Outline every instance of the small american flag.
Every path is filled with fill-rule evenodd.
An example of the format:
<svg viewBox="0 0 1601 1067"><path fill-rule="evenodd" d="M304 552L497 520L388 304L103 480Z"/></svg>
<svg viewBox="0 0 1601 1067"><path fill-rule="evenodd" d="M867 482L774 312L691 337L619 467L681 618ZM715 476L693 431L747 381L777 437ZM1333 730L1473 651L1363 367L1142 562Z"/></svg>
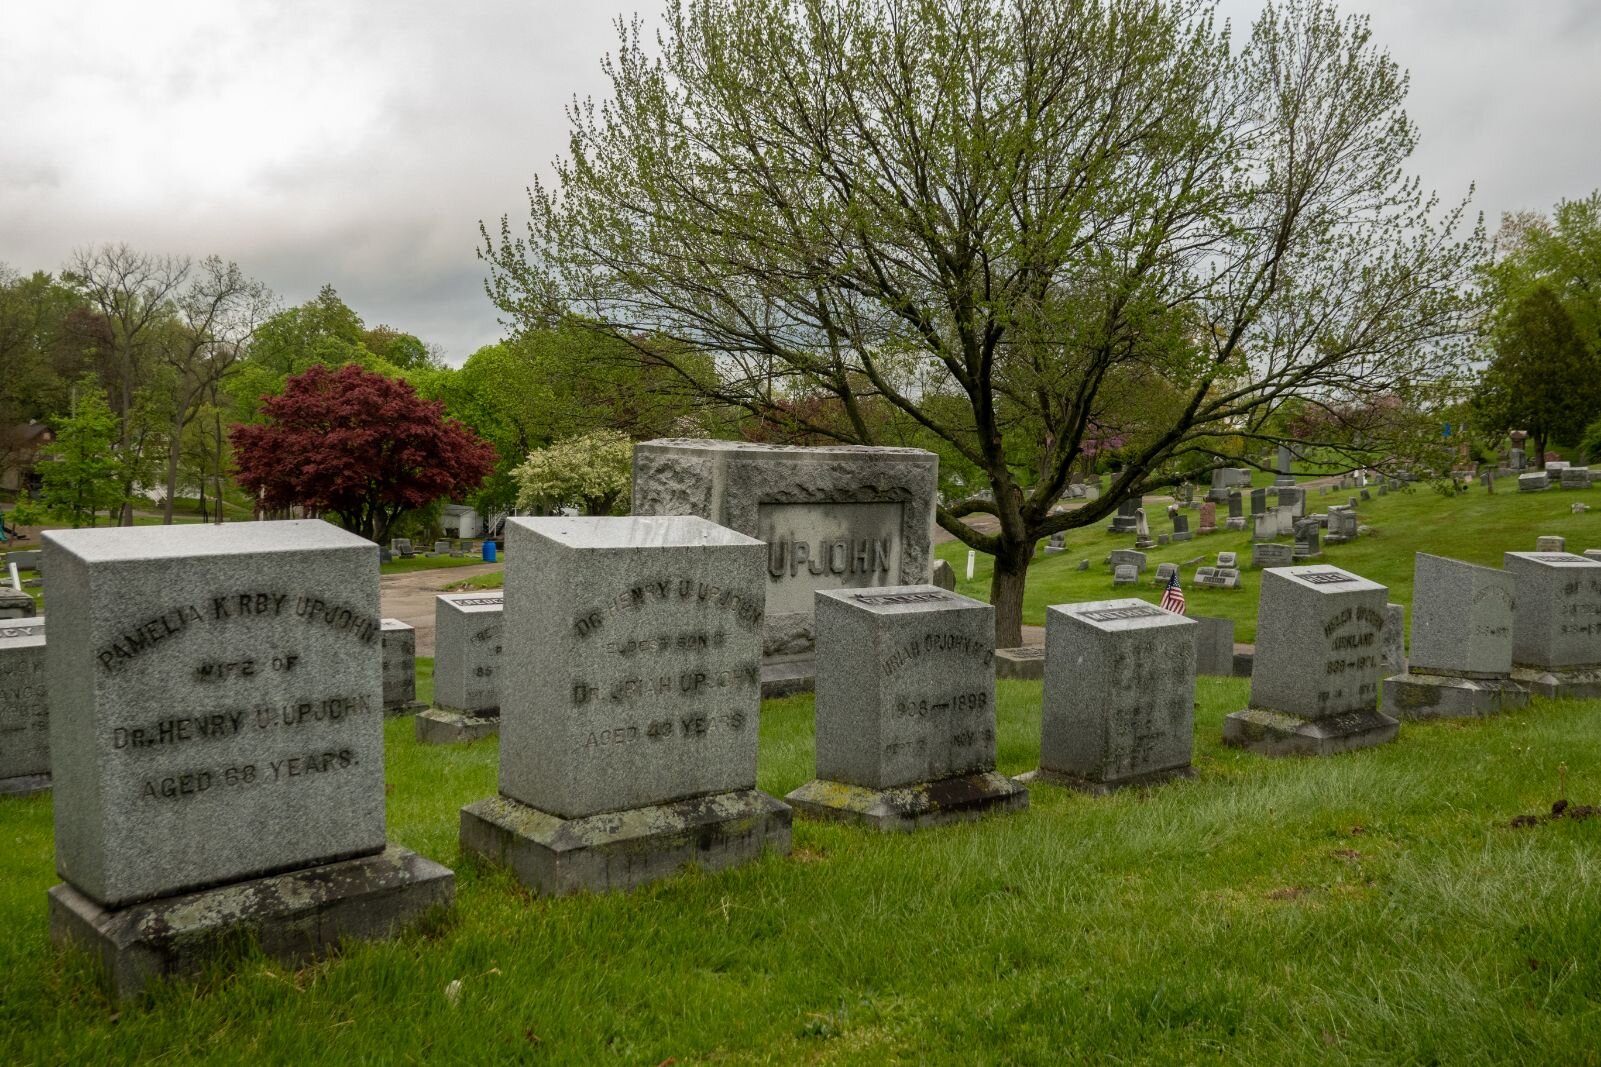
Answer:
<svg viewBox="0 0 1601 1067"><path fill-rule="evenodd" d="M1167 611L1181 615L1185 614L1185 596L1179 585L1179 576L1175 573L1170 578L1169 583L1165 589L1159 606Z"/></svg>

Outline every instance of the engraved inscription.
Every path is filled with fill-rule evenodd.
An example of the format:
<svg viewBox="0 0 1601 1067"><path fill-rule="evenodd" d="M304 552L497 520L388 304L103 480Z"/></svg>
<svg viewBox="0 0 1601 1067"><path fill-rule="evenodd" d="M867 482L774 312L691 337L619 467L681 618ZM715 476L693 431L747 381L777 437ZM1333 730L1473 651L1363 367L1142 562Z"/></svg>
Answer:
<svg viewBox="0 0 1601 1067"><path fill-rule="evenodd" d="M1297 575L1303 580L1311 584L1322 585L1345 583L1355 581L1356 577L1339 572L1318 572L1316 573Z"/></svg>
<svg viewBox="0 0 1601 1067"><path fill-rule="evenodd" d="M454 599L449 602L456 607L503 607L505 597L502 595L473 598Z"/></svg>
<svg viewBox="0 0 1601 1067"><path fill-rule="evenodd" d="M947 593L925 592L892 594L852 594L850 598L866 606L883 606L899 604L910 604L945 601L954 601L956 597Z"/></svg>
<svg viewBox="0 0 1601 1067"><path fill-rule="evenodd" d="M763 616L762 605L750 593L688 578L664 577L632 586L616 594L605 606L583 612L574 620L574 630L579 638L587 638L603 629L608 611L623 614L640 612L648 606L674 602L694 601L721 609L733 615L737 622L751 629L759 628Z"/></svg>
<svg viewBox="0 0 1601 1067"><path fill-rule="evenodd" d="M1138 618L1163 616L1170 613L1149 605L1102 609L1077 612L1084 618L1101 622Z"/></svg>
<svg viewBox="0 0 1601 1067"><path fill-rule="evenodd" d="M179 605L123 629L119 636L96 652L96 661L107 672L118 672L131 661L169 640L179 638L193 627L255 617L294 617L324 632L350 635L365 644L376 643L381 632L381 620L363 615L348 606L314 597L284 593L254 591L215 596L203 607L192 603Z"/></svg>
<svg viewBox="0 0 1601 1067"><path fill-rule="evenodd" d="M975 658L982 666L990 666L993 661L993 642L963 634L946 632L928 632L899 646L881 661L881 668L886 676L893 675L909 663L916 661L922 655L942 652Z"/></svg>
<svg viewBox="0 0 1601 1067"><path fill-rule="evenodd" d="M767 503L758 504L756 537L768 544L766 610L773 615L813 613L813 595L816 590L894 585L901 583L903 503L895 502L826 502L801 504Z"/></svg>

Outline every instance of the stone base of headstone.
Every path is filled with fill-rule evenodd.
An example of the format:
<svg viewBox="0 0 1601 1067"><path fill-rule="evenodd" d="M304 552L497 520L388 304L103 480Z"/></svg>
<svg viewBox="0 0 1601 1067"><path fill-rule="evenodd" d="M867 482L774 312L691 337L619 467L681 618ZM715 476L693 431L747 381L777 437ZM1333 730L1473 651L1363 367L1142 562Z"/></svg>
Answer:
<svg viewBox="0 0 1601 1067"><path fill-rule="evenodd" d="M381 853L233 883L209 889L152 900L113 910L103 907L64 882L47 891L50 936L55 945L76 945L95 957L113 994L120 999L137 994L155 979L196 974L218 956L238 951L242 942L254 940L268 956L292 965L319 958L347 940L380 940L424 918L433 909L451 907L456 893L453 871L402 847L390 845Z"/></svg>
<svg viewBox="0 0 1601 1067"><path fill-rule="evenodd" d="M761 664L761 695L764 699L810 692L815 690L816 659L808 658L803 660Z"/></svg>
<svg viewBox="0 0 1601 1067"><path fill-rule="evenodd" d="M1043 784L1071 789L1093 795L1106 795L1122 789L1147 787L1177 780L1192 780L1198 776L1193 766L1186 766L1145 773L1113 781L1096 781L1042 767L1018 776L1016 781L1025 785Z"/></svg>
<svg viewBox="0 0 1601 1067"><path fill-rule="evenodd" d="M1298 484L1293 476L1280 475L1275 478L1273 485L1275 487L1294 487Z"/></svg>
<svg viewBox="0 0 1601 1067"><path fill-rule="evenodd" d="M715 871L758 860L767 850L783 855L790 851L792 811L788 806L757 790L741 790L567 820L499 795L460 809L460 846L463 851L510 868L520 882L541 895L566 895L587 891L627 890L671 875L687 865Z"/></svg>
<svg viewBox="0 0 1601 1067"><path fill-rule="evenodd" d="M409 701L390 705L385 705L382 712L386 718L400 717L417 714L426 711L430 706L419 701Z"/></svg>
<svg viewBox="0 0 1601 1067"><path fill-rule="evenodd" d="M424 744L444 744L468 742L491 736L498 736L500 729L500 717L496 716L481 716L435 707L431 707L417 714L415 720L415 737L418 742Z"/></svg>
<svg viewBox="0 0 1601 1067"><path fill-rule="evenodd" d="M1254 664L1254 645L1236 643L1232 664L1234 677L1248 678L1252 676Z"/></svg>
<svg viewBox="0 0 1601 1067"><path fill-rule="evenodd" d="M858 823L885 832L908 831L1027 808L1028 789L998 772L990 771L899 787L877 789L816 778L788 794L784 801L806 817Z"/></svg>
<svg viewBox="0 0 1601 1067"><path fill-rule="evenodd" d="M994 656L996 678L1042 680L1044 676L1045 649L1037 646L1024 646L1023 647L995 649Z"/></svg>
<svg viewBox="0 0 1601 1067"><path fill-rule="evenodd" d="M49 791L51 787L51 777L49 773L39 773L0 778L0 796L11 796L26 797Z"/></svg>
<svg viewBox="0 0 1601 1067"><path fill-rule="evenodd" d="M1376 710L1347 712L1320 719L1304 719L1294 715L1260 708L1249 708L1226 716L1223 725L1223 744L1270 756L1302 755L1325 756L1386 743L1395 740L1399 729L1399 721Z"/></svg>
<svg viewBox="0 0 1601 1067"><path fill-rule="evenodd" d="M1137 539L1134 547L1138 550L1147 550L1156 547L1155 541L1148 539Z"/></svg>
<svg viewBox="0 0 1601 1067"><path fill-rule="evenodd" d="M1184 531L1182 532L1176 532L1171 535L1171 540L1175 543L1187 542L1193 538L1194 533L1190 531Z"/></svg>
<svg viewBox="0 0 1601 1067"><path fill-rule="evenodd" d="M1243 516L1227 517L1224 524L1227 530L1234 531L1243 531L1246 527L1246 520Z"/></svg>
<svg viewBox="0 0 1601 1067"><path fill-rule="evenodd" d="M1588 699L1601 697L1601 669L1552 669L1536 667L1514 667L1511 675L1512 681L1527 689L1532 695L1560 699Z"/></svg>
<svg viewBox="0 0 1601 1067"><path fill-rule="evenodd" d="M1399 720L1482 717L1522 707L1528 702L1530 694L1523 686L1508 679L1479 679L1408 672L1384 679L1381 688L1381 707L1385 713Z"/></svg>

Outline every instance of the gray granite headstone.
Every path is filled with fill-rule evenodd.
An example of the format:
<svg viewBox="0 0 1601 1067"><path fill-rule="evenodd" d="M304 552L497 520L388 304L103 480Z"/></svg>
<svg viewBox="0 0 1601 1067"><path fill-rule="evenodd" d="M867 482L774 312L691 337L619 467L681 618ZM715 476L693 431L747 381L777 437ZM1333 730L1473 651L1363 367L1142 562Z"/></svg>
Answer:
<svg viewBox="0 0 1601 1067"><path fill-rule="evenodd" d="M1193 536L1189 526L1188 516L1180 513L1173 516L1172 520L1173 524L1172 539L1175 542L1189 541Z"/></svg>
<svg viewBox="0 0 1601 1067"><path fill-rule="evenodd" d="M995 650L996 678L1039 680L1044 678L1045 648L1037 646L1020 646L1011 648L999 649Z"/></svg>
<svg viewBox="0 0 1601 1067"><path fill-rule="evenodd" d="M816 777L784 798L805 815L859 822L881 830L907 830L1027 806L1027 791L995 771L995 724L994 608L987 604L924 584L869 592L829 591L817 593L818 671L816 690Z"/></svg>
<svg viewBox="0 0 1601 1067"><path fill-rule="evenodd" d="M0 581L0 623L35 617L37 613L37 605L33 597L23 590L13 588L8 581Z"/></svg>
<svg viewBox="0 0 1601 1067"><path fill-rule="evenodd" d="M755 789L768 550L760 541L696 516L639 516L620 518L508 518L499 795L462 809L461 848L507 865L528 886L547 895L633 886L670 874L691 861L711 870L755 859L767 848L788 852L790 809Z"/></svg>
<svg viewBox="0 0 1601 1067"><path fill-rule="evenodd" d="M1047 657L1039 769L1022 780L1067 785L1094 793L1195 775L1191 767L1196 653L1195 622L1141 600L1124 599L1051 606L1047 610Z"/></svg>
<svg viewBox="0 0 1601 1067"><path fill-rule="evenodd" d="M1147 554L1141 551L1130 549L1114 549L1109 554L1109 562L1114 568L1125 565L1133 567L1137 573L1143 572L1147 564Z"/></svg>
<svg viewBox="0 0 1601 1067"><path fill-rule="evenodd" d="M1544 470L1530 471L1518 475L1518 487L1520 491L1538 491L1547 489L1549 485L1549 478Z"/></svg>
<svg viewBox="0 0 1601 1067"><path fill-rule="evenodd" d="M1293 559L1293 551L1290 545L1271 543L1253 543L1252 548L1252 566L1263 568L1290 565Z"/></svg>
<svg viewBox="0 0 1601 1067"><path fill-rule="evenodd" d="M49 706L46 682L45 647L46 638L42 619L0 620L0 796L32 794L48 788L50 767L49 746Z"/></svg>
<svg viewBox="0 0 1601 1067"><path fill-rule="evenodd" d="M1249 708L1225 717L1223 742L1269 755L1326 755L1394 740L1399 724L1376 709L1386 615L1386 587L1334 567L1318 565L1272 569L1263 574Z"/></svg>
<svg viewBox="0 0 1601 1067"><path fill-rule="evenodd" d="M1291 450L1286 446L1277 447L1275 486L1295 486L1295 480L1291 470L1292 456Z"/></svg>
<svg viewBox="0 0 1601 1067"><path fill-rule="evenodd" d="M383 673L383 707L386 715L414 714L425 707L416 700L415 628L400 620L387 618L382 620L381 633Z"/></svg>
<svg viewBox="0 0 1601 1067"><path fill-rule="evenodd" d="M1601 696L1601 563L1583 556L1559 551L1505 552L1504 568L1514 578L1513 655L1513 680L1541 696L1588 698Z"/></svg>
<svg viewBox="0 0 1601 1067"><path fill-rule="evenodd" d="M813 594L820 589L865 588L922 583L930 578L939 457L921 449L850 446L808 448L707 440L655 440L635 446L632 509L634 515L697 515L766 543L766 622L763 653L764 685L768 696L809 689L814 670Z"/></svg>
<svg viewBox="0 0 1601 1067"><path fill-rule="evenodd" d="M1250 511L1253 516L1265 514L1266 510L1266 487L1252 489L1250 493Z"/></svg>
<svg viewBox="0 0 1601 1067"><path fill-rule="evenodd" d="M1200 616L1189 616L1196 625L1195 633L1196 653L1196 675L1233 676L1235 622L1231 619Z"/></svg>
<svg viewBox="0 0 1601 1067"><path fill-rule="evenodd" d="M1133 533L1137 531L1138 515L1142 501L1142 497L1130 497L1120 502L1112 522L1106 530L1110 533Z"/></svg>
<svg viewBox="0 0 1601 1067"><path fill-rule="evenodd" d="M955 591L957 580L954 569L947 560L936 560L932 570L932 583L943 589Z"/></svg>
<svg viewBox="0 0 1601 1067"><path fill-rule="evenodd" d="M435 599L434 705L416 717L416 738L424 744L469 741L498 733L500 712L504 606L505 601L502 589L438 595Z"/></svg>
<svg viewBox="0 0 1601 1067"><path fill-rule="evenodd" d="M1565 537L1558 535L1543 535L1536 538L1536 551L1544 553L1565 553Z"/></svg>
<svg viewBox="0 0 1601 1067"><path fill-rule="evenodd" d="M1138 571L1134 566L1126 564L1120 564L1113 567L1113 585L1129 585L1136 584L1138 580Z"/></svg>
<svg viewBox="0 0 1601 1067"><path fill-rule="evenodd" d="M1383 710L1398 719L1479 716L1519 707L1528 701L1528 691L1511 680L1515 578L1512 573L1419 552L1415 558L1412 611L1412 638L1409 660L1399 674L1383 682Z"/></svg>
<svg viewBox="0 0 1601 1067"><path fill-rule="evenodd" d="M343 937L373 937L453 896L453 877L447 869L385 842L382 690L377 545L319 520L52 531L45 535L51 604L47 658L57 870L66 882L49 892L52 936L90 946L120 992L132 992L156 974L181 973L199 966L224 932L254 931L271 954L291 959L318 954Z"/></svg>

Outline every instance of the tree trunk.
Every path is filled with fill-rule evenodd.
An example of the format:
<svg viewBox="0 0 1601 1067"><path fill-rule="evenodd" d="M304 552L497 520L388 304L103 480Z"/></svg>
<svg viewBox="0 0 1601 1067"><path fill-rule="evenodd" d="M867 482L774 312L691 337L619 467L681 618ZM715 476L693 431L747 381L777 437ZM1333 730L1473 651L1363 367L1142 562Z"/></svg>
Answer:
<svg viewBox="0 0 1601 1067"><path fill-rule="evenodd" d="M167 461L166 490L163 506L163 525L172 525L174 521L174 512L175 498L178 486L178 474L180 463L181 441L181 426L176 426L169 442Z"/></svg>
<svg viewBox="0 0 1601 1067"><path fill-rule="evenodd" d="M1531 435L1530 439L1534 445L1534 449L1536 454L1536 460L1535 467L1538 469L1545 469L1545 460L1546 442L1544 433L1536 433Z"/></svg>
<svg viewBox="0 0 1601 1067"><path fill-rule="evenodd" d="M1022 645L1022 610L1027 571L1033 556L1034 540L1019 544L1012 544L1004 541L994 558L994 568L991 587L991 602L995 611L995 639L997 648L1010 648Z"/></svg>

